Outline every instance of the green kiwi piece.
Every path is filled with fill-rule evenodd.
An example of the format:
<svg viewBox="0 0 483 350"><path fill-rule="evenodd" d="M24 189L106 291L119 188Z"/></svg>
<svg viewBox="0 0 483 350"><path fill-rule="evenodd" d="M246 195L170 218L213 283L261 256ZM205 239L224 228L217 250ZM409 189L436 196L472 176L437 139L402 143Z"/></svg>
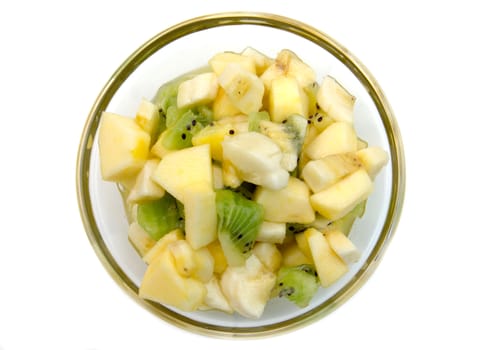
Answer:
<svg viewBox="0 0 483 350"><path fill-rule="evenodd" d="M193 146L191 141L193 136L194 135L203 128L202 124L198 122L198 117L192 110L188 110L175 121L173 125L169 126L166 130L163 139L163 144L166 148L171 149L181 149Z"/></svg>
<svg viewBox="0 0 483 350"><path fill-rule="evenodd" d="M218 223L218 237L229 266L238 266L243 265L247 257L250 255L254 245L256 236L263 221L263 207L257 203L244 197L241 193L237 193L230 190L225 189L216 191L216 204Z"/></svg>
<svg viewBox="0 0 483 350"><path fill-rule="evenodd" d="M274 290L272 292L272 296L284 297L302 308L307 306L314 295L318 291L319 283L314 265L304 264L302 265L287 267L281 267L277 274L277 278Z"/></svg>
<svg viewBox="0 0 483 350"><path fill-rule="evenodd" d="M347 214L341 218L332 222L328 224L327 228L332 230L332 229L341 231L347 236L350 232L356 219L362 217L365 211L366 201L363 201L357 205Z"/></svg>
<svg viewBox="0 0 483 350"><path fill-rule="evenodd" d="M248 130L250 131L254 131L259 132L260 130L260 122L261 120L265 120L269 121L270 120L270 116L268 112L266 111L259 111L255 112L249 113L248 118Z"/></svg>
<svg viewBox="0 0 483 350"><path fill-rule="evenodd" d="M175 229L180 227L180 216L175 198L168 193L164 193L166 194L160 199L139 204L137 211L137 219L138 223L148 234L152 238L157 241L167 233Z"/></svg>

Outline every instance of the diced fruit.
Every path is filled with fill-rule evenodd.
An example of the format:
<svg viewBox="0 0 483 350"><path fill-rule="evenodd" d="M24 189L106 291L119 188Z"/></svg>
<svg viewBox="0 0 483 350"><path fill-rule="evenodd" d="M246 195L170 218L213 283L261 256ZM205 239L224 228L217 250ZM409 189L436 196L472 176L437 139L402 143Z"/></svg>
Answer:
<svg viewBox="0 0 483 350"><path fill-rule="evenodd" d="M179 274L173 256L167 248L159 254L148 266L145 273L139 289L139 297L172 306L184 311L194 311L204 302L207 291L203 283L191 277L184 277Z"/></svg>
<svg viewBox="0 0 483 350"><path fill-rule="evenodd" d="M137 210L137 220L139 224L154 240L158 240L167 233L179 227L180 221L180 216L176 201L172 196L166 193L161 199L155 200L139 204Z"/></svg>
<svg viewBox="0 0 483 350"><path fill-rule="evenodd" d="M187 241L183 239L184 240L177 240L171 243L167 246L173 258L178 272L181 276L188 277L192 276L193 273L196 268L196 264L194 256L194 250Z"/></svg>
<svg viewBox="0 0 483 350"><path fill-rule="evenodd" d="M190 72L168 82L164 84L160 87L156 93L155 97L153 98L153 102L158 108L162 114L166 115L169 107L177 105L177 100L178 88L180 84L184 81L193 77L202 72Z"/></svg>
<svg viewBox="0 0 483 350"><path fill-rule="evenodd" d="M311 121L311 123L316 129L320 133L326 129L329 126L335 122L335 120L321 112L322 111L317 111L313 116L312 118L309 117Z"/></svg>
<svg viewBox="0 0 483 350"><path fill-rule="evenodd" d="M282 256L276 245L272 243L263 242L259 242L255 244L253 250L253 254L257 256L260 261L269 271L275 272L279 269L282 260Z"/></svg>
<svg viewBox="0 0 483 350"><path fill-rule="evenodd" d="M289 116L293 114L298 114L307 118L308 114L308 99L306 94L295 78L286 76L282 76L273 80L271 84L269 99L269 112L272 120L276 122L282 122Z"/></svg>
<svg viewBox="0 0 483 350"><path fill-rule="evenodd" d="M316 226L313 226L320 230L327 228L327 229L340 231L346 235L349 234L355 221L358 217L362 217L365 210L366 201L363 201L358 204L348 213L342 217L325 225L325 227L320 228Z"/></svg>
<svg viewBox="0 0 483 350"><path fill-rule="evenodd" d="M128 238L131 243L134 247L140 256L145 256L155 244L157 242L136 222L132 222L129 227L128 232Z"/></svg>
<svg viewBox="0 0 483 350"><path fill-rule="evenodd" d="M312 257L309 244L308 243L306 235L303 233L298 233L294 236L297 244L300 249L304 254L306 256L310 259L308 260L313 260Z"/></svg>
<svg viewBox="0 0 483 350"><path fill-rule="evenodd" d="M263 121L268 121L270 120L270 116L268 112L266 111L260 111L258 112L253 112L249 114L248 119L248 131L255 131L259 132L260 130L260 122Z"/></svg>
<svg viewBox="0 0 483 350"><path fill-rule="evenodd" d="M177 102L178 108L191 107L211 103L215 98L218 91L218 87L217 74L209 72L200 74L191 79L185 81L180 84L178 89Z"/></svg>
<svg viewBox="0 0 483 350"><path fill-rule="evenodd" d="M139 174L137 176L135 184L129 193L127 200L129 202L137 202L148 201L158 199L164 196L165 190L157 184L152 181L151 177L157 167L160 161L156 159L147 160Z"/></svg>
<svg viewBox="0 0 483 350"><path fill-rule="evenodd" d="M209 281L205 283L205 285L207 292L204 302L205 305L210 308L220 310L230 314L234 312L233 308L231 306L222 292L221 289L218 278L214 276Z"/></svg>
<svg viewBox="0 0 483 350"><path fill-rule="evenodd" d="M222 119L226 117L239 115L241 112L230 100L223 89L218 89L218 93L214 100L212 105L214 120L218 120Z"/></svg>
<svg viewBox="0 0 483 350"><path fill-rule="evenodd" d="M209 61L209 64L217 76L221 75L228 65L233 64L240 66L241 68L254 74L256 74L256 68L255 59L248 55L243 55L238 53L230 52L221 52L212 57Z"/></svg>
<svg viewBox="0 0 483 350"><path fill-rule="evenodd" d="M253 58L255 64L256 70L256 74L259 76L272 64L273 60L264 54L257 50L251 47L246 47L241 53L241 55Z"/></svg>
<svg viewBox="0 0 483 350"><path fill-rule="evenodd" d="M256 236L263 220L263 209L259 204L247 199L242 195L229 190L220 190L216 192L216 203L218 223L218 237L228 264L232 266L239 266L244 264L246 259L250 255L254 245Z"/></svg>
<svg viewBox="0 0 483 350"><path fill-rule="evenodd" d="M214 265L215 263L214 258L211 254L209 249L206 246L201 248L194 251L194 256L196 267L193 273L193 277L205 283L209 281L213 277L214 269Z"/></svg>
<svg viewBox="0 0 483 350"><path fill-rule="evenodd" d="M230 304L237 313L248 318L256 319L261 316L270 297L270 293L275 284L276 276L271 272L267 270L255 255L251 255L247 260L244 266L229 266L224 272L221 277L221 289Z"/></svg>
<svg viewBox="0 0 483 350"><path fill-rule="evenodd" d="M311 252L318 276L321 286L325 288L330 286L342 277L348 270L347 266L337 255L332 249L324 235L319 231L310 227L305 233Z"/></svg>
<svg viewBox="0 0 483 350"><path fill-rule="evenodd" d="M342 217L351 211L359 203L367 199L370 193L372 192L373 184L365 169L359 169L326 189L314 194L309 198L313 208L323 216L331 220L336 220Z"/></svg>
<svg viewBox="0 0 483 350"><path fill-rule="evenodd" d="M360 160L362 164L371 178L374 179L380 171L388 162L389 158L387 153L383 149L379 147L372 146L360 150L356 152L356 155Z"/></svg>
<svg viewBox="0 0 483 350"><path fill-rule="evenodd" d="M340 231L336 230L332 230L325 233L325 236L330 246L335 253L348 265L357 262L360 258L360 251L346 235Z"/></svg>
<svg viewBox="0 0 483 350"><path fill-rule="evenodd" d="M192 185L198 183L206 183L213 187L212 178L212 166L210 149L209 145L201 145L188 148L167 154L161 160L157 168L151 178L182 203L184 199L184 192Z"/></svg>
<svg viewBox="0 0 483 350"><path fill-rule="evenodd" d="M355 101L355 97L353 96L331 76L325 76L317 93L317 102L323 112L336 121L351 123L353 122L353 110Z"/></svg>
<svg viewBox="0 0 483 350"><path fill-rule="evenodd" d="M143 255L143 259L146 264L150 264L160 253L166 249L169 244L175 241L183 239L183 234L180 229L176 229L166 234L160 239L149 249L145 255Z"/></svg>
<svg viewBox="0 0 483 350"><path fill-rule="evenodd" d="M216 196L211 184L204 182L193 184L186 187L186 191L183 198L184 202L185 228L186 239L195 250L205 246L213 241L217 238L217 225Z"/></svg>
<svg viewBox="0 0 483 350"><path fill-rule="evenodd" d="M235 188L239 187L242 183L243 181L234 165L227 159L225 159L222 163L222 175L224 186L231 188Z"/></svg>
<svg viewBox="0 0 483 350"><path fill-rule="evenodd" d="M274 243L280 244L284 241L286 233L286 227L285 223L279 223L275 222L263 221L260 227L260 229L256 237L256 240L261 242Z"/></svg>
<svg viewBox="0 0 483 350"><path fill-rule="evenodd" d="M160 117L159 113L158 108L155 104L143 98L140 103L140 104L136 113L135 119L139 126L149 134L151 139L152 144L157 138L160 127Z"/></svg>
<svg viewBox="0 0 483 350"><path fill-rule="evenodd" d="M214 272L218 274L220 274L226 269L227 265L227 261L220 243L218 239L208 245L207 248L210 252L212 256L214 259Z"/></svg>
<svg viewBox="0 0 483 350"><path fill-rule="evenodd" d="M204 117L195 114L192 110L188 110L181 113L181 116L173 121L171 125L167 128L163 134L162 142L164 147L171 150L176 150L186 148L192 146L192 139L199 131L203 129L203 125L198 121Z"/></svg>
<svg viewBox="0 0 483 350"><path fill-rule="evenodd" d="M284 247L281 249L282 257L282 266L296 266L306 264L311 264L314 262L310 258L305 255L295 242L282 246Z"/></svg>
<svg viewBox="0 0 483 350"><path fill-rule="evenodd" d="M318 290L319 283L317 277L317 273L312 265L305 264L289 267L282 267L278 272L274 290L273 290L272 295L286 298L298 306L302 308L307 306L312 298Z"/></svg>
<svg viewBox="0 0 483 350"><path fill-rule="evenodd" d="M236 64L228 64L218 78L219 85L222 87L228 97L235 107L245 114L250 114L248 113L259 111L262 106L262 102L264 94L264 89L263 82L253 73Z"/></svg>
<svg viewBox="0 0 483 350"><path fill-rule="evenodd" d="M280 189L287 185L289 175L287 171L281 168L280 162L282 158L282 153L277 144L268 137L257 132L246 132L225 139L222 144L223 150L223 158L235 166L238 174L243 180L272 189Z"/></svg>
<svg viewBox="0 0 483 350"><path fill-rule="evenodd" d="M304 140L307 128L307 120L300 115L294 114L285 119L285 123L278 123L266 120L262 120L259 124L260 132L274 141L280 148L282 152L282 158L280 162L281 165L285 170L290 171L294 170L297 166L299 156Z"/></svg>
<svg viewBox="0 0 483 350"><path fill-rule="evenodd" d="M176 151L175 149L170 149L164 146L164 138L166 134L166 130L159 135L159 136L157 140L151 148L150 153L156 157L161 159L162 158L167 154Z"/></svg>
<svg viewBox="0 0 483 350"><path fill-rule="evenodd" d="M220 189L221 189L224 187L223 178L223 172L221 166L218 164L214 164L212 165L213 175L213 187L215 190Z"/></svg>
<svg viewBox="0 0 483 350"><path fill-rule="evenodd" d="M357 136L354 129L350 124L343 122L335 122L330 125L313 140L305 149L306 154L312 159L320 159L329 155L342 153L353 152L357 151Z"/></svg>
<svg viewBox="0 0 483 350"><path fill-rule="evenodd" d="M311 223L315 218L315 214L310 203L310 193L306 184L302 181L294 177L290 177L287 186L279 190L273 190L263 187L257 188L254 199L258 203L264 208L264 218L269 221L287 223L285 222L306 223Z"/></svg>
<svg viewBox="0 0 483 350"><path fill-rule="evenodd" d="M112 181L121 182L137 174L143 166L148 156L150 143L150 135L145 131L136 123L134 119L118 115L113 113L103 112L101 118L99 129L99 149L101 164L101 170L102 178L107 181Z"/></svg>
<svg viewBox="0 0 483 350"><path fill-rule="evenodd" d="M339 154L330 155L321 159L309 161L304 167L302 171L301 176L313 192L318 192L332 185L345 176L359 169L362 165L358 157L353 153L343 153Z"/></svg>

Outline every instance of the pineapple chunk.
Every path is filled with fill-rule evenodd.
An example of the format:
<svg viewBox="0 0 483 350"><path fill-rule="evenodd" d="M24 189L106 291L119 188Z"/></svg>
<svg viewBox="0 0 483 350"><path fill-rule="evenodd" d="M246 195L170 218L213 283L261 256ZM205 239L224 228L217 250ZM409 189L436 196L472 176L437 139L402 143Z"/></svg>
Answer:
<svg viewBox="0 0 483 350"><path fill-rule="evenodd" d="M330 125L313 140L305 149L305 153L312 159L320 159L330 155L357 151L358 139L355 131L351 124L343 122L335 122Z"/></svg>
<svg viewBox="0 0 483 350"><path fill-rule="evenodd" d="M211 254L214 259L214 272L218 274L221 274L226 269L227 265L227 261L220 243L218 240L213 241L215 242L210 243L207 247Z"/></svg>
<svg viewBox="0 0 483 350"><path fill-rule="evenodd" d="M236 188L240 186L241 185L243 181L234 165L227 159L225 159L222 163L222 178L224 186L232 188Z"/></svg>
<svg viewBox="0 0 483 350"><path fill-rule="evenodd" d="M382 148L371 146L373 147L368 147L360 150L356 152L356 156L359 158L370 177L374 179L379 172L388 162L389 158L387 153Z"/></svg>
<svg viewBox="0 0 483 350"><path fill-rule="evenodd" d="M229 64L235 64L239 66L245 70L254 74L256 74L256 67L255 60L253 57L232 52L221 52L212 57L209 61L209 65L210 65L214 73L218 76L222 74L222 73Z"/></svg>
<svg viewBox="0 0 483 350"><path fill-rule="evenodd" d="M345 153L343 154L336 154L325 157L321 159L309 161L304 167L302 171L301 176L313 192L318 192L337 182L338 180L360 168L362 165L358 157L353 154L355 153Z"/></svg>
<svg viewBox="0 0 483 350"><path fill-rule="evenodd" d="M310 197L310 201L314 209L323 216L331 220L336 220L342 217L351 211L356 205L365 200L366 200L372 191L373 185L372 181L366 171L362 168L349 175L326 189L314 194Z"/></svg>
<svg viewBox="0 0 483 350"><path fill-rule="evenodd" d="M204 303L208 308L220 310L231 314L235 311L233 309L222 292L218 278L214 276L209 281L204 284L207 290L207 293L205 298Z"/></svg>
<svg viewBox="0 0 483 350"><path fill-rule="evenodd" d="M337 255L331 248L327 240L323 234L315 229L309 228L304 232L311 252L321 286L325 288L330 286L342 277L348 270L347 266Z"/></svg>
<svg viewBox="0 0 483 350"><path fill-rule="evenodd" d="M310 194L308 187L304 182L294 177L290 177L287 186L278 190L273 190L258 186L253 199L264 207L265 219L269 221L287 223L285 222L300 223L309 223L315 220L315 213L311 206L309 198Z"/></svg>
<svg viewBox="0 0 483 350"><path fill-rule="evenodd" d="M149 249L145 255L143 255L143 260L146 264L150 264L160 253L166 249L169 244L175 241L183 239L183 234L180 229L176 229L166 234L160 239Z"/></svg>
<svg viewBox="0 0 483 350"><path fill-rule="evenodd" d="M226 136L230 134L230 130L234 130L231 124L225 123L227 124L215 124L207 126L201 130L192 138L192 142L194 146L205 144L209 144L211 151L211 155L213 159L219 161L223 161L223 154L222 143Z"/></svg>
<svg viewBox="0 0 483 350"><path fill-rule="evenodd" d="M259 242L255 244L253 250L253 254L255 254L262 264L270 271L276 273L280 266L282 260L282 256L276 245L272 243L263 242Z"/></svg>
<svg viewBox="0 0 483 350"><path fill-rule="evenodd" d="M139 290L139 297L150 300L155 302L172 306L184 311L195 311L203 302L207 293L206 288L203 283L194 278L181 276L178 272L174 258L169 249L165 249L149 264L143 277Z"/></svg>
<svg viewBox="0 0 483 350"><path fill-rule="evenodd" d="M212 165L213 175L213 186L215 190L221 189L224 187L223 178L223 172L221 166L218 164L214 164Z"/></svg>
<svg viewBox="0 0 483 350"><path fill-rule="evenodd" d="M297 233L299 234L295 234L295 240L297 245L304 254L308 258L313 261L312 255L310 249L310 247L308 243L307 236L303 233Z"/></svg>
<svg viewBox="0 0 483 350"><path fill-rule="evenodd" d="M191 79L184 81L179 85L177 99L177 104L178 108L191 107L198 105L201 105L209 103L213 101L217 95L218 87L217 74L209 72L200 74Z"/></svg>
<svg viewBox="0 0 483 350"><path fill-rule="evenodd" d="M186 240L182 239L170 243L167 247L173 257L175 264L177 270L180 275L186 277L190 277L193 273L196 268L196 264L194 255L194 250Z"/></svg>
<svg viewBox="0 0 483 350"><path fill-rule="evenodd" d="M153 181L161 186L173 196L184 204L184 194L191 185L199 183L206 183L208 187L213 187L212 163L210 149L209 145L201 145L179 150L165 155L161 160L158 166L152 176Z"/></svg>
<svg viewBox="0 0 483 350"><path fill-rule="evenodd" d="M316 96L318 105L319 105L323 112L336 121L351 123L353 122L353 109L355 101L355 97L353 96L331 76L326 76L323 80Z"/></svg>
<svg viewBox="0 0 483 350"><path fill-rule="evenodd" d="M219 85L222 87L232 104L243 113L248 115L249 113L259 111L262 106L262 102L264 94L264 86L262 81L253 73L241 67L240 65L231 63L233 64L228 64L218 78Z"/></svg>
<svg viewBox="0 0 483 350"><path fill-rule="evenodd" d="M128 196L127 201L131 203L157 199L163 197L165 193L165 190L157 184L152 181L151 177L157 167L160 161L156 159L147 160L144 166L138 175L134 186L130 191Z"/></svg>
<svg viewBox="0 0 483 350"><path fill-rule="evenodd" d="M311 258L305 255L296 243L295 241L291 243L283 246L281 250L282 258L282 266L288 266L286 267L296 266L304 264L314 264Z"/></svg>
<svg viewBox="0 0 483 350"><path fill-rule="evenodd" d="M293 114L303 115L306 119L308 115L308 97L295 78L287 76L283 76L272 80L269 96L269 111L272 121L279 122L283 122L288 117Z"/></svg>
<svg viewBox="0 0 483 350"><path fill-rule="evenodd" d="M326 231L325 236L331 247L338 256L347 264L351 264L357 262L360 258L360 252L350 239L342 232L338 230L331 230L327 232Z"/></svg>
<svg viewBox="0 0 483 350"><path fill-rule="evenodd" d="M150 135L151 139L151 143L153 143L158 132L160 120L160 117L158 109L156 105L144 98L141 101L137 111L135 119L138 124L143 129Z"/></svg>
<svg viewBox="0 0 483 350"><path fill-rule="evenodd" d="M186 191L183 198L185 218L185 227L186 239L194 249L198 249L214 241L217 237L217 218L215 197L215 193L211 184L205 183L198 183L186 186Z"/></svg>
<svg viewBox="0 0 483 350"><path fill-rule="evenodd" d="M163 143L163 140L166 134L166 130L160 134L158 138L154 144L151 148L150 153L154 156L158 158L163 158L166 154L175 152L177 150L172 150L165 147Z"/></svg>
<svg viewBox="0 0 483 350"><path fill-rule="evenodd" d="M213 120L219 120L227 117L239 115L241 112L230 100L223 89L218 89L218 93L214 100L212 105L213 113Z"/></svg>
<svg viewBox="0 0 483 350"><path fill-rule="evenodd" d="M103 112L101 118L99 129L99 148L102 178L107 181L122 182L129 179L140 171L147 159L149 150L150 140L149 134L145 131L136 123L134 119L118 115L113 113Z"/></svg>
<svg viewBox="0 0 483 350"><path fill-rule="evenodd" d="M215 263L214 258L211 254L209 249L206 247L201 248L194 251L194 258L196 266L192 276L204 283L206 283L213 277L214 269L214 265Z"/></svg>
<svg viewBox="0 0 483 350"><path fill-rule="evenodd" d="M128 229L128 238L131 243L140 256L144 257L152 248L157 242L151 238L140 225L136 222L132 222Z"/></svg>

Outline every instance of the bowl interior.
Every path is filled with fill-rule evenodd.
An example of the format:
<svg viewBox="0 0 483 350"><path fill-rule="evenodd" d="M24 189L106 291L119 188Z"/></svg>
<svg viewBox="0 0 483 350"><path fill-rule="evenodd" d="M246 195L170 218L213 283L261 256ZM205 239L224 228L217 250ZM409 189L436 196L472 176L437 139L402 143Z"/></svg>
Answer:
<svg viewBox="0 0 483 350"><path fill-rule="evenodd" d="M240 51L249 45L274 58L281 49L287 48L293 51L316 71L318 82L327 74L334 76L357 98L355 108L355 127L358 135L372 145L382 146L390 154L391 160L375 180L375 189L368 201L364 217L356 221L350 237L362 253L362 257L339 282L326 289L320 288L308 308L301 309L282 299L274 299L269 302L261 319L251 320L215 311L185 313L138 300L162 317L184 325L223 332L248 333L265 332L297 325L303 320L315 318L328 311L359 287L390 236L393 222L397 217L394 202L398 192L394 185L399 182L399 166L398 151L390 111L384 111L390 116L381 116L381 110L385 105L374 99L375 93L362 77L371 77L364 72L355 71L351 56L341 57L345 52L329 38L311 28L295 22L278 29L264 15L265 23L257 16L250 21L223 17L224 21L210 22L190 30L203 29L179 37L160 46L160 38L166 38L166 34L156 37L132 56L144 54L147 58L128 75L133 65L125 64L116 72L97 102L98 108L94 107L85 131L86 147L79 152L83 161L78 177L86 181L80 192L81 207L88 206L84 213L87 230L98 254L117 281L122 285L136 298L136 293L146 267L127 239L127 220L119 192L115 184L101 180L96 129L100 111L105 110L133 117L142 97L151 99L161 84L186 72L207 64L210 57L221 51ZM298 29L316 35L310 40L290 31L296 23ZM149 56L146 52L148 46L153 53ZM281 22L290 20L271 17ZM120 86L117 90L111 88L116 84ZM231 25L218 26L225 22ZM160 48L153 48L155 43Z"/></svg>

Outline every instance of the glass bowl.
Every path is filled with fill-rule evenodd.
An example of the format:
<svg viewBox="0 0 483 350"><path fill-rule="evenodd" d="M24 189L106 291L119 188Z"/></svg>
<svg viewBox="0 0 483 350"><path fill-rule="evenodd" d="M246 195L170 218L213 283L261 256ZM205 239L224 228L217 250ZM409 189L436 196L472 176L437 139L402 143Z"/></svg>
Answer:
<svg viewBox="0 0 483 350"><path fill-rule="evenodd" d="M372 75L348 50L324 33L296 20L267 13L220 13L191 19L162 31L139 48L117 69L101 91L89 114L81 137L77 162L77 190L79 207L87 235L97 255L114 280L138 303L169 323L194 332L216 336L255 336L277 334L306 325L325 316L343 303L360 288L375 269L394 232L401 213L405 184L405 173L403 149L399 130L392 111L381 89ZM101 113L106 110L128 116L134 116L141 98L152 98L160 85L181 74L205 65L213 54L223 51L241 52L248 45L272 57L285 48L292 50L316 71L318 82L326 73L333 76L357 97L354 114L356 132L371 145L382 146L389 154L389 162L375 180L375 189L367 202L364 217L356 221L350 237L363 254L358 263L352 265L345 276L329 288L319 290L308 307L301 309L282 299L274 299L269 302L262 317L256 321L215 311L183 312L138 298L137 292L146 266L127 240L128 225L120 194L115 184L102 181L100 172L97 136Z"/></svg>

